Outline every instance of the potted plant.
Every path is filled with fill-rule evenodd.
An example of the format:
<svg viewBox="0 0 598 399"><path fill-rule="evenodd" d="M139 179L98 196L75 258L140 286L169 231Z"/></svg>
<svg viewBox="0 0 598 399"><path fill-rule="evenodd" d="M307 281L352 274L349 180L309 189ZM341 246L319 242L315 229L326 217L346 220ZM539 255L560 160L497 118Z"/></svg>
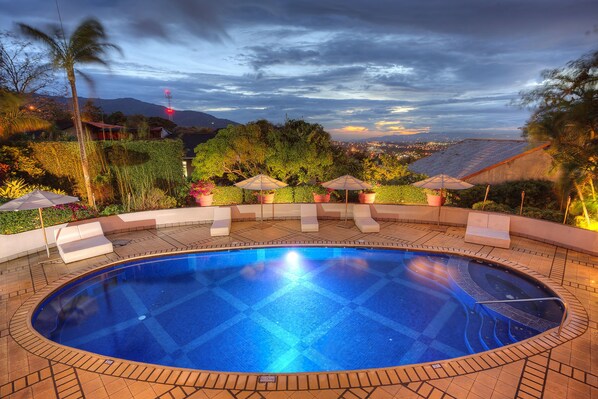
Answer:
<svg viewBox="0 0 598 399"><path fill-rule="evenodd" d="M424 189L427 198L427 202L429 206L442 206L445 202L446 199L442 194L441 190Z"/></svg>
<svg viewBox="0 0 598 399"><path fill-rule="evenodd" d="M255 196L256 194L257 201L258 203L267 204L272 204L274 201L274 190L266 190L261 192L257 191L256 190Z"/></svg>
<svg viewBox="0 0 598 399"><path fill-rule="evenodd" d="M316 203L328 203L330 200L330 195L332 191L335 191L333 189L329 189L324 187L320 185L317 185L314 189L314 191L312 192L315 204Z"/></svg>
<svg viewBox="0 0 598 399"><path fill-rule="evenodd" d="M211 206L213 201L213 189L215 188L215 184L209 181L200 180L194 183L191 183L189 193L196 201L200 206Z"/></svg>
<svg viewBox="0 0 598 399"><path fill-rule="evenodd" d="M375 200L376 193L374 188L370 188L372 189L367 189L361 190L359 194L358 193L359 202L362 203L369 204L373 204Z"/></svg>

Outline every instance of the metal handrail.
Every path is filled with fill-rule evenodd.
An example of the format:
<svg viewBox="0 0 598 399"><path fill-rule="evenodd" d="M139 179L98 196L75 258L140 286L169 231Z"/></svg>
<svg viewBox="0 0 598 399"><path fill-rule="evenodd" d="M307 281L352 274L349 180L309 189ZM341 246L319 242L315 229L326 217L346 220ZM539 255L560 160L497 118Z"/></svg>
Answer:
<svg viewBox="0 0 598 399"><path fill-rule="evenodd" d="M560 302L563 306L564 310L562 318L557 333L560 338L562 327L563 325L568 313L568 307L566 303L562 299L558 297L545 297L543 298L537 298L515 299L499 300L479 301L475 303L474 307L479 304L481 305L485 304L500 303L526 302L542 301L547 300L554 300Z"/></svg>

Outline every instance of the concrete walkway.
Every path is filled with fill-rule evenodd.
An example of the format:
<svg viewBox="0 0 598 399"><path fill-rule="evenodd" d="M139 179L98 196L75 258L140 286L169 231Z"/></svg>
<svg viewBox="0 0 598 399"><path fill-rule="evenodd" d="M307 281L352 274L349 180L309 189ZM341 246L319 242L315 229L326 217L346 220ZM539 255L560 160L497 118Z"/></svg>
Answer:
<svg viewBox="0 0 598 399"><path fill-rule="evenodd" d="M301 233L299 220L272 221L263 229L255 222L234 222L230 237L209 237L209 225L189 225L164 229L123 232L109 236L116 246L113 254L65 265L54 249L49 260L43 252L0 264L0 398L240 398L493 398L598 398L598 257L514 236L510 250L464 243L464 228L451 227L439 232L430 225L382 222L380 234L362 234L349 222L350 228L341 227L338 220L322 220L318 233ZM65 276L75 274L130 257L175 251L220 247L280 244L329 244L401 247L425 250L450 251L501 262L528 272L548 282L573 303L572 315L561 338L552 333L529 343L457 361L440 362L438 368L415 366L357 372L287 375L279 377L276 383L259 383L255 377L167 368L123 362L108 363L103 358L49 344L30 332L27 321L33 305Z"/></svg>

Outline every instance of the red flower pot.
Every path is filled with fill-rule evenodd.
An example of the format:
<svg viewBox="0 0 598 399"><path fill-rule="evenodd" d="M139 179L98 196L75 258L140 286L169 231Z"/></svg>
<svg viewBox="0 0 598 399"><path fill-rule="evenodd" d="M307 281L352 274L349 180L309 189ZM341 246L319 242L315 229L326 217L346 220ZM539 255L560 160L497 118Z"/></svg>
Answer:
<svg viewBox="0 0 598 399"><path fill-rule="evenodd" d="M211 195L206 195L200 196L196 198L196 202L201 206L211 206L213 201L213 194L209 194Z"/></svg>
<svg viewBox="0 0 598 399"><path fill-rule="evenodd" d="M360 203L369 204L373 204L375 200L376 193L359 193L358 197Z"/></svg>
<svg viewBox="0 0 598 399"><path fill-rule="evenodd" d="M330 200L330 194L323 194L311 193L313 194L314 202L317 203L328 203Z"/></svg>
<svg viewBox="0 0 598 399"><path fill-rule="evenodd" d="M429 206L442 206L445 202L446 198L439 195L437 195L427 194L427 201Z"/></svg>
<svg viewBox="0 0 598 399"><path fill-rule="evenodd" d="M259 195L261 194L256 194L257 199L258 203L267 204L272 204L274 201L274 194L265 194Z"/></svg>

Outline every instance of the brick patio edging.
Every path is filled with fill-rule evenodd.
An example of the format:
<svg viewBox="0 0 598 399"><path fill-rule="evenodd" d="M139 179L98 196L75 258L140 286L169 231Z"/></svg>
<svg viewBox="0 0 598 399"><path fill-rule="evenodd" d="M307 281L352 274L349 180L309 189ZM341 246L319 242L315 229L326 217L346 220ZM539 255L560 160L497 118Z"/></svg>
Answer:
<svg viewBox="0 0 598 399"><path fill-rule="evenodd" d="M277 390L294 391L314 389L362 388L409 383L463 375L501 366L542 353L582 335L588 327L588 316L580 302L566 289L554 283L548 278L516 262L468 251L449 248L394 243L381 245L373 242L347 242L319 241L311 243L283 241L262 243L237 243L229 245L193 246L178 250L156 251L123 258L115 262L100 262L79 272L66 275L40 290L23 303L10 320L9 330L12 337L23 349L40 357L91 372L141 381L161 383L198 388L273 391ZM71 281L103 268L110 267L133 260L175 254L245 248L264 248L282 246L300 246L359 247L421 251L453 254L490 262L522 272L546 285L567 303L569 312L562 329L561 337L557 335L555 328L523 341L489 351L457 358L421 364L364 370L283 374L276 374L275 382L261 383L258 378L264 374L212 372L154 365L107 357L57 344L39 335L31 326L31 318L36 309L48 295Z"/></svg>

